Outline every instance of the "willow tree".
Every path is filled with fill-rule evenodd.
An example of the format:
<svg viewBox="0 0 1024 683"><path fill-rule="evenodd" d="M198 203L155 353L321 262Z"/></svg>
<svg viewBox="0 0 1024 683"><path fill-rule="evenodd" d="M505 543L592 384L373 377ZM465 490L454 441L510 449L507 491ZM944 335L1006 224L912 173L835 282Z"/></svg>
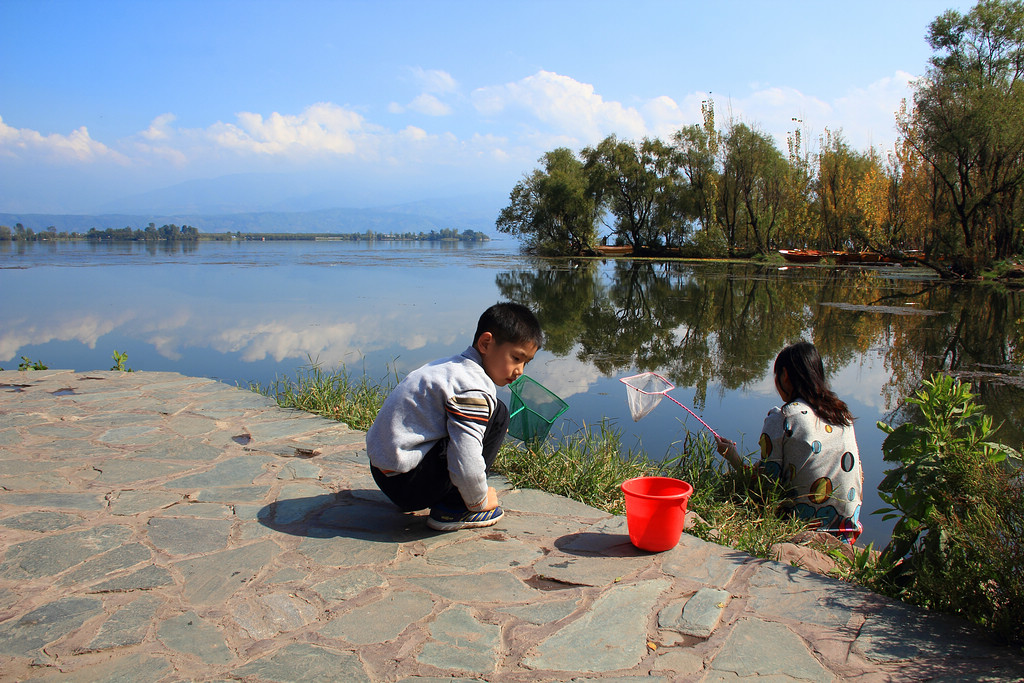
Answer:
<svg viewBox="0 0 1024 683"><path fill-rule="evenodd" d="M723 139L725 154L720 189L720 207L730 249L742 247L752 248L761 253L766 253L774 246L784 199L787 180L786 161L770 137L743 123L735 123L729 129ZM741 224L744 229L742 234L737 231Z"/></svg>
<svg viewBox="0 0 1024 683"><path fill-rule="evenodd" d="M553 255L570 255L591 253L597 241L597 226L600 208L600 198L593 193L591 181L581 161L568 148L558 148L542 156L544 168L535 170L516 185L510 194L510 203L500 213L495 225L499 231L520 237L529 252Z"/></svg>
<svg viewBox="0 0 1024 683"><path fill-rule="evenodd" d="M949 10L931 22L927 39L934 52L926 77L916 86L913 111L900 120L900 133L935 171L950 211L950 226L959 233L958 265L963 274L971 275L992 262L1020 252L1022 244L1024 169L1024 44L1024 3L1019 0L981 0L968 14Z"/></svg>
<svg viewBox="0 0 1024 683"><path fill-rule="evenodd" d="M683 204L680 195L685 186L674 161L674 151L658 139L645 139L640 142L618 140L615 136L609 136L595 147L585 149L580 153L586 160L586 168L594 188L600 187L600 196L612 217L615 233L627 244L638 250L656 248L678 231Z"/></svg>

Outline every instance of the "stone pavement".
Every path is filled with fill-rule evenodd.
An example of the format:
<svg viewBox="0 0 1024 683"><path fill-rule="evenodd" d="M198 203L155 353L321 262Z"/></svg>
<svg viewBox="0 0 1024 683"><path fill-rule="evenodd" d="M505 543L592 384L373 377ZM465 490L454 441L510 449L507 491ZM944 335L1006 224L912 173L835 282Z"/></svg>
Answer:
<svg viewBox="0 0 1024 683"><path fill-rule="evenodd" d="M0 374L0 680L129 680L376 681L731 681L753 677L777 681L880 680L1021 680L1024 663L1019 653L992 646L972 629L827 578L685 536L677 548L659 555L637 551L628 543L625 520L556 496L497 484L507 516L494 528L446 533L430 531L422 514L401 514L381 497L368 473L362 433L305 413L282 409L262 396L214 381L168 373L37 371Z"/></svg>

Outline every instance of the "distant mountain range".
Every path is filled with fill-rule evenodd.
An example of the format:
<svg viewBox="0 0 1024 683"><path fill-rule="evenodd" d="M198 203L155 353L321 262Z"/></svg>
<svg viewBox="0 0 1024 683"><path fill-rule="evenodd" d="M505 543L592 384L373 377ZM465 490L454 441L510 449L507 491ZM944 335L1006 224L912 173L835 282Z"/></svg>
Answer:
<svg viewBox="0 0 1024 683"><path fill-rule="evenodd" d="M301 211L264 211L228 213L195 213L187 212L165 213L110 213L90 215L58 214L0 213L0 224L12 227L18 223L39 232L53 226L60 232L86 232L92 228L101 229L130 227L137 230L153 223L158 227L169 224L194 226L204 233L229 232L308 233L353 233L371 231L384 233L427 232L444 229L473 230L493 235L497 216L502 206L502 198L477 195L473 196L426 200L411 203L373 208L331 208Z"/></svg>

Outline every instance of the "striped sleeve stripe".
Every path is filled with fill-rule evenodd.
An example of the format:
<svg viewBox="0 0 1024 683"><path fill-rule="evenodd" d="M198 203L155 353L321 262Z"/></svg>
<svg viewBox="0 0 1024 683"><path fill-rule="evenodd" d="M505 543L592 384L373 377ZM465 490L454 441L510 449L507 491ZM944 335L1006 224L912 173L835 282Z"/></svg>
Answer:
<svg viewBox="0 0 1024 683"><path fill-rule="evenodd" d="M484 398L458 396L450 398L445 408L451 416L456 419L487 423L490 417L491 409L489 402Z"/></svg>

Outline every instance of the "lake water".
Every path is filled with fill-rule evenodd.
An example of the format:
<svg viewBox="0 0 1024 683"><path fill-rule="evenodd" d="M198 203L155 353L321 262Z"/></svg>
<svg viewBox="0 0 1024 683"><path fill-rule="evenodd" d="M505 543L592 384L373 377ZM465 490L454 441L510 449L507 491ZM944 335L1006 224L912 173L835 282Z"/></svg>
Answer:
<svg viewBox="0 0 1024 683"><path fill-rule="evenodd" d="M518 254L516 243L496 240L485 244L415 243L356 244L338 241L212 242L173 245L60 243L0 244L0 368L16 369L22 355L55 368L110 369L114 350L127 353L129 367L213 377L231 383L270 382L311 362L381 379L468 347L480 312L499 299L523 302L539 313L548 341L526 372L571 404L553 431L566 433L607 420L622 433L623 445L660 458L675 451L688 430L703 428L681 408L666 400L640 422L632 422L620 377L655 370L676 384L671 395L703 417L716 431L755 452L763 416L778 401L770 371L775 356L784 345L802 338L814 341L822 351L833 388L852 407L865 468L865 541L885 542L892 526L869 513L880 506L875 490L884 472L877 421L897 418L901 400L927 374L945 368L975 381L984 402L1004 425L1003 440L1019 448L1024 432L1020 349L1024 324L1022 295L989 285L948 285L917 269L790 267L688 262L535 260Z"/></svg>

